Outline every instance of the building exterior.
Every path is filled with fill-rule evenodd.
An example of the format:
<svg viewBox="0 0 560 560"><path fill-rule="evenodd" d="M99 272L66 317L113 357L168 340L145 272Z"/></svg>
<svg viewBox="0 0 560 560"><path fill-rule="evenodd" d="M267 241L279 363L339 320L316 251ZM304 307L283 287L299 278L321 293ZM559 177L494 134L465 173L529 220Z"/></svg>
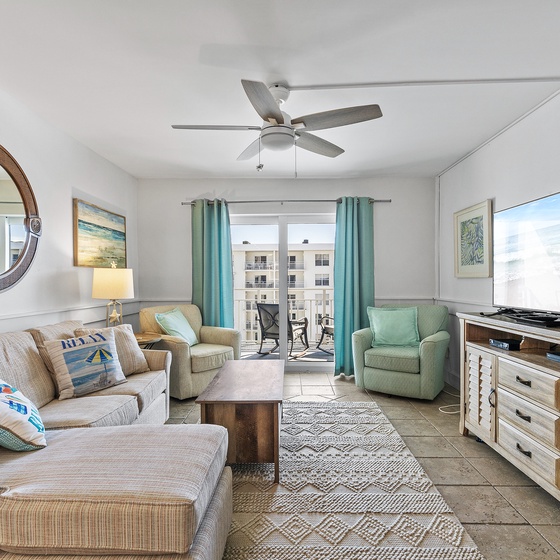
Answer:
<svg viewBox="0 0 560 560"><path fill-rule="evenodd" d="M233 245L235 318L235 327L243 333L243 342L260 342L260 332L256 302L278 303L280 295L279 279L281 274L287 274L288 310L290 320L309 319L308 336L310 341L317 340L321 330L319 324L322 316L333 314L333 273L334 245L330 243L307 243L305 239L301 244L288 244L288 264L281 267L279 261L278 246L274 244L256 244L247 242Z"/></svg>

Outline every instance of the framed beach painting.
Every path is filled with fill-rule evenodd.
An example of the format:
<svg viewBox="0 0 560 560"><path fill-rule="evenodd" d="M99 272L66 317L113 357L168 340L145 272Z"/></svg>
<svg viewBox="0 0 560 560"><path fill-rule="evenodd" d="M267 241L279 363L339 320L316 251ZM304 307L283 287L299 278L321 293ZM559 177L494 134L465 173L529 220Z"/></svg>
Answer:
<svg viewBox="0 0 560 560"><path fill-rule="evenodd" d="M102 268L110 268L114 262L117 268L126 268L127 264L126 243L126 221L125 217L114 213L82 200L75 198L73 202L74 225L73 229L74 249L74 265L78 266Z"/></svg>
<svg viewBox="0 0 560 560"><path fill-rule="evenodd" d="M487 200L478 204L454 213L455 271L455 276L464 278L485 277L490 277L492 273L491 251L492 245L492 207L491 200Z"/></svg>

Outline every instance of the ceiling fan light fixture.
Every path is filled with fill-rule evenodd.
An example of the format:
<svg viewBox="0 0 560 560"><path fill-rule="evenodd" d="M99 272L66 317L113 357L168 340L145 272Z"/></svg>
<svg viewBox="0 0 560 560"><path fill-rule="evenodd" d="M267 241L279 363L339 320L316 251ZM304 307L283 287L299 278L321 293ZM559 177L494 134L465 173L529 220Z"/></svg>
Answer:
<svg viewBox="0 0 560 560"><path fill-rule="evenodd" d="M237 161L243 161L254 157L261 152L261 147L274 151L285 151L295 146L297 139L298 147L317 154L333 158L344 153L344 149L308 132L339 127L376 119L383 115L378 104L349 107L300 116L292 120L290 116L279 108L288 97L290 92L286 85L277 83L268 87L262 82L242 79L241 84L251 104L263 121L262 127L250 126L218 125L171 125L175 128L207 130L260 130L260 135L238 156ZM260 160L257 169L261 169Z"/></svg>
<svg viewBox="0 0 560 560"><path fill-rule="evenodd" d="M290 90L286 86L282 84L273 84L268 88L273 97L278 104L279 105L285 103L288 98L290 94Z"/></svg>
<svg viewBox="0 0 560 560"><path fill-rule="evenodd" d="M281 151L286 150L294 146L295 137L295 133L292 127L284 125L279 125L275 126L264 127L261 134L261 143L263 147L273 151Z"/></svg>

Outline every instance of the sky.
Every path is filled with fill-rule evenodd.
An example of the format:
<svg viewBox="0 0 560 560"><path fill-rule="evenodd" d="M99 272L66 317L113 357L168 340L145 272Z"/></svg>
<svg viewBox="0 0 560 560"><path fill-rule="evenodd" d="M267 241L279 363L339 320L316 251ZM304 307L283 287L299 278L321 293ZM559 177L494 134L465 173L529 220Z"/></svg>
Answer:
<svg viewBox="0 0 560 560"><path fill-rule="evenodd" d="M288 244L302 243L305 238L310 243L334 243L335 229L335 224L289 224L288 229ZM240 244L244 241L248 241L255 244L260 243L278 243L278 227L275 225L231 225L232 244Z"/></svg>

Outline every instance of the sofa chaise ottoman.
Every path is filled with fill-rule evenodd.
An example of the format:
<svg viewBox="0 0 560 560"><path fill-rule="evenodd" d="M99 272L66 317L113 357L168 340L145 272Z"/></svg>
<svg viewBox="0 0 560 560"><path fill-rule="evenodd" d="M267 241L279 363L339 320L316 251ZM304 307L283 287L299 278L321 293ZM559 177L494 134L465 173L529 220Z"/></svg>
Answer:
<svg viewBox="0 0 560 560"><path fill-rule="evenodd" d="M224 427L209 425L132 426L86 428L46 432L47 447L35 451L23 452L0 449L0 559L69 558L117 555L121 559L145 556L198 560L219 560L223 553L232 515L232 496L231 469L225 466L227 452L227 432Z"/></svg>

